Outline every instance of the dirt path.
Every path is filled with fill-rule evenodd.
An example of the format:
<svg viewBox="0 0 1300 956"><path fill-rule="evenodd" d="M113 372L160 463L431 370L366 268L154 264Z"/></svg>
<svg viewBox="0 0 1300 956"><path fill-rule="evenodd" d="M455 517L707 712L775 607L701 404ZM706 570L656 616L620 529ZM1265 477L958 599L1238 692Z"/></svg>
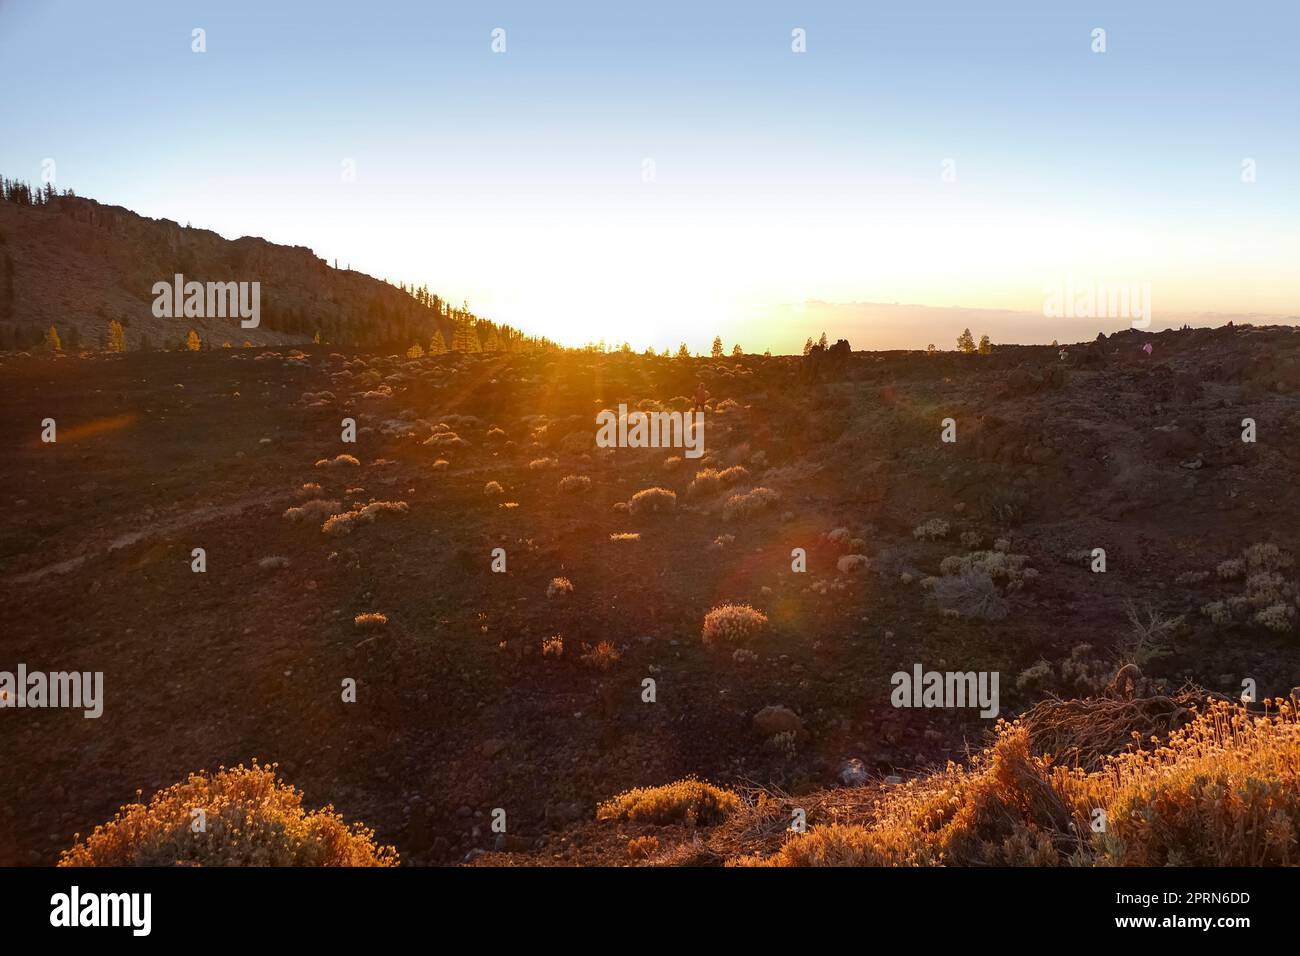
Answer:
<svg viewBox="0 0 1300 956"><path fill-rule="evenodd" d="M112 539L104 546L87 545L82 554L32 571L9 577L0 583L8 585L21 585L40 580L52 574L63 574L75 570L90 558L125 548L151 537L169 534L194 526L233 516L252 506L281 504L293 498L293 491L270 494L264 492L246 496L229 504L208 506L188 511L172 519L146 524L150 520L142 516L136 520L137 525L147 525Z"/></svg>

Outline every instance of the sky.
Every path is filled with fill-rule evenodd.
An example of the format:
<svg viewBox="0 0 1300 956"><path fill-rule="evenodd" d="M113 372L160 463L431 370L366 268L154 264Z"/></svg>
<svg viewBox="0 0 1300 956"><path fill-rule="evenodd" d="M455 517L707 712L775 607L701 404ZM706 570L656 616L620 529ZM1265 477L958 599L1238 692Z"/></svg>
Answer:
<svg viewBox="0 0 1300 956"><path fill-rule="evenodd" d="M1300 315L1300 3L1269 0L1242 9L1208 2L653 3L243 2L0 0L0 173L36 182L52 158L56 186L155 217L312 248L325 259L394 281L417 282L483 315L572 344L601 340L706 351L715 333L752 351L793 351L822 328L860 348L950 346L954 322L1014 316L999 334L1025 341L1065 340L1074 325L1044 314L1049 289L1148 288L1154 328L1215 315ZM1122 315L1091 324L1112 330L1129 324ZM194 29L202 29L206 52L194 52Z"/></svg>

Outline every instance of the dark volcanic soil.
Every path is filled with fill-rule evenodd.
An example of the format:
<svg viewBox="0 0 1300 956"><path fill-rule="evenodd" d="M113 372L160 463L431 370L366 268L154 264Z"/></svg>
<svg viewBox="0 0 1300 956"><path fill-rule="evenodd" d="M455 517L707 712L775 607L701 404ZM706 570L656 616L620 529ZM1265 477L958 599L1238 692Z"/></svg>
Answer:
<svg viewBox="0 0 1300 956"><path fill-rule="evenodd" d="M591 354L403 358L283 349L0 358L4 508L0 529L1 669L104 671L106 707L97 721L63 710L0 709L0 864L45 864L124 803L204 769L256 759L275 761L308 801L366 822L409 863L452 863L493 844L488 814L504 807L519 861L592 861L574 841L600 801L630 787L687 776L798 791L834 785L848 757L879 773L914 774L982 742L991 725L974 711L893 709L890 676L898 669L997 670L1007 717L1050 692L1077 694L1108 673L1130 629L1125 604L1183 620L1162 655L1142 661L1148 677L1237 695L1248 676L1267 697L1300 684L1297 632L1212 624L1200 607L1242 592L1215 567L1259 541L1296 553L1300 448L1300 338L1290 329L1237 328L1118 336L1071 349L1004 347L989 356L858 353L813 384L799 358L679 360ZM710 387L703 460L664 464L677 450L596 449L594 415L600 408L692 395L700 378ZM991 548L998 538L1037 572L996 622L943 614L927 589L943 558ZM345 509L375 499L409 505L341 536L281 517L308 481ZM724 602L751 603L771 618L749 661L701 641L703 615ZM792 749L762 740L751 724L757 710L778 703L798 713L805 731ZM687 495L695 470L742 463L750 476L718 496ZM731 493L759 485L781 493L775 509L727 521L721 505ZM675 513L641 518L614 507L653 485L678 493ZM581 657L603 640L622 655L604 671ZM950 526L940 540L917 539L912 529L936 517ZM381 632L360 631L353 617L374 610L389 618ZM872 559L868 571L837 570L850 548ZM1105 548L1107 571L1094 574L1078 553ZM425 444L442 421L466 444ZM589 475L589 490L559 493L560 478ZM547 598L548 581L570 578L572 596ZM340 442L342 418L356 418L358 442ZM360 466L315 467L338 454L354 454ZM58 443L40 442L44 418L57 420ZM807 549L807 573L791 573L794 547ZM206 549L206 573L191 571L191 549ZM942 419L956 420L957 442L940 441ZM341 701L343 679L358 682L357 703ZM541 644L561 636L563 656L542 656ZM1241 441L1244 417L1256 420L1257 442ZM491 572L496 547L507 551L507 572ZM644 678L656 680L656 702L641 702ZM1048 676L1016 679L1044 659Z"/></svg>

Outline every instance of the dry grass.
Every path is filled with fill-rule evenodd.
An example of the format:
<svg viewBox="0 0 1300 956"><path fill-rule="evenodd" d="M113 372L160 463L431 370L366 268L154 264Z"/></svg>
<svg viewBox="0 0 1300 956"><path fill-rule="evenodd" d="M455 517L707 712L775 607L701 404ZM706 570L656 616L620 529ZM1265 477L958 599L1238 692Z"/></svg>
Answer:
<svg viewBox="0 0 1300 956"><path fill-rule="evenodd" d="M597 819L603 821L615 820L662 825L677 823L692 825L709 825L721 822L741 807L742 803L737 793L688 777L664 786L632 789L600 805L597 809Z"/></svg>
<svg viewBox="0 0 1300 956"><path fill-rule="evenodd" d="M395 849L375 844L373 831L347 823L330 807L304 812L301 793L275 778L276 764L264 766L254 762L250 768L219 769L215 774L191 774L187 780L154 794L147 806L139 802L123 806L110 822L62 853L59 866L163 866L183 864L210 866L394 866L399 861ZM204 832L192 832L195 808L204 810Z"/></svg>

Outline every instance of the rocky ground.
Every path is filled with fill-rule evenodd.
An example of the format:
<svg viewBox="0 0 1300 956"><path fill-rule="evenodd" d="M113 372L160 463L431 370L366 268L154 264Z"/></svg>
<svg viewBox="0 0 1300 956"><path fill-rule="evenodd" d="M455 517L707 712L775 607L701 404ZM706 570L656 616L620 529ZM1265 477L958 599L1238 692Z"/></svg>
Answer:
<svg viewBox="0 0 1300 956"><path fill-rule="evenodd" d="M4 393L0 581L6 610L0 669L103 670L107 702L99 720L57 710L0 710L0 864L44 864L124 803L203 768L272 759L312 806L328 803L371 826L411 864L625 862L628 832L594 820L596 804L626 789L695 775L727 786L804 794L916 774L979 747L993 723L972 709L895 709L890 675L914 667L999 673L1001 716L1016 715L1045 696L1096 693L1125 659L1171 690L1187 681L1235 697L1248 677L1266 697L1300 684L1293 566L1300 431L1300 338L1293 329L1240 327L1115 336L1065 348L1000 346L990 355L861 352L822 367L794 357L681 360L584 353L403 358L317 348L0 357ZM701 379L710 391L703 459L685 460L673 449L597 449L595 413L618 406L683 409ZM737 645L702 640L706 613L724 603L752 604L768 621ZM627 503L652 486L676 493L673 507L650 514ZM493 809L506 810L507 836L490 832ZM342 419L356 419L357 442L341 442ZM43 419L56 419L57 443L41 442ZM205 549L206 572L192 571L193 548ZM344 680L357 681L356 703L341 700ZM805 549L806 571L792 571L793 549ZM695 482L697 471L743 469Z"/></svg>

